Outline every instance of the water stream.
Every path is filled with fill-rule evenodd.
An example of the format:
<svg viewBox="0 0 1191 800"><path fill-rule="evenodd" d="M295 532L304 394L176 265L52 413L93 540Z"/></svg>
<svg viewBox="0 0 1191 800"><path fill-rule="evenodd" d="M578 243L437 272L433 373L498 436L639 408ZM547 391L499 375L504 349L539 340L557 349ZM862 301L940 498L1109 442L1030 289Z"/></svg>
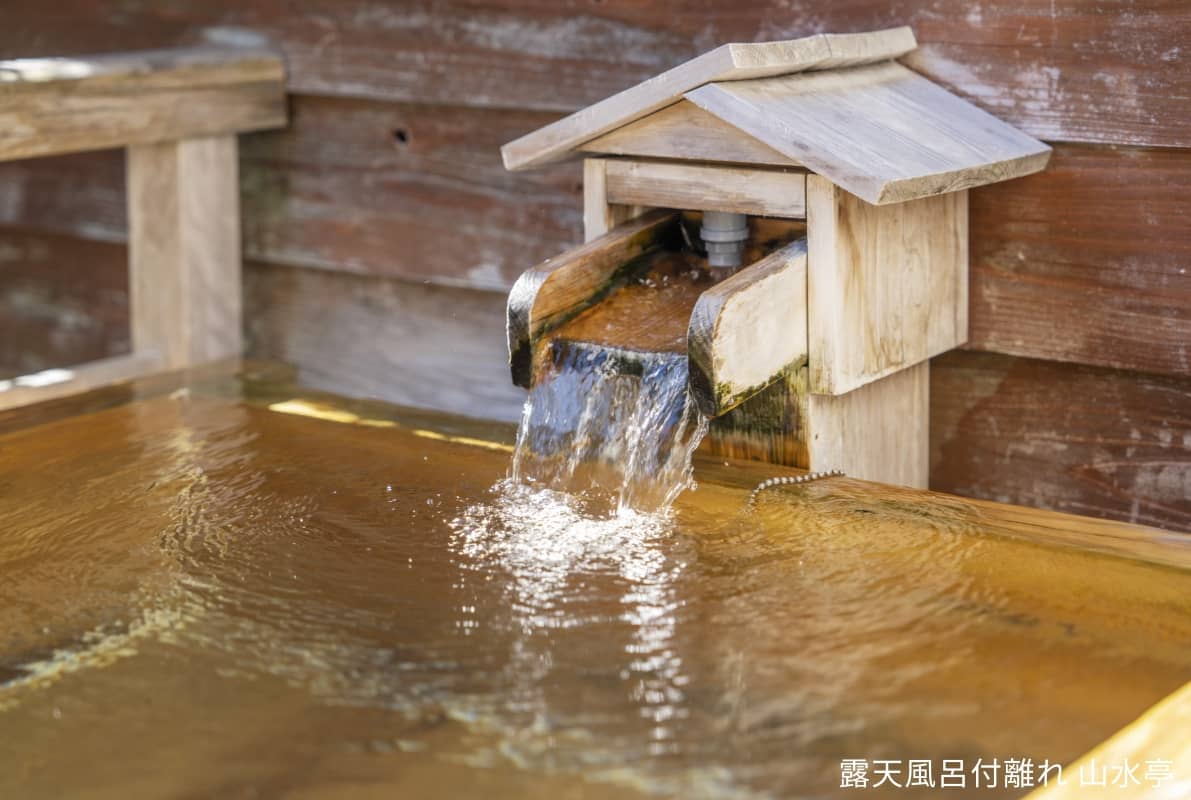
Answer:
<svg viewBox="0 0 1191 800"><path fill-rule="evenodd" d="M707 431L708 422L688 401L686 356L674 353L627 352L608 347L577 342L554 341L546 373L539 378L526 401L511 472L514 482L582 494L591 502L612 501L618 513L665 510L692 481L692 455Z"/></svg>

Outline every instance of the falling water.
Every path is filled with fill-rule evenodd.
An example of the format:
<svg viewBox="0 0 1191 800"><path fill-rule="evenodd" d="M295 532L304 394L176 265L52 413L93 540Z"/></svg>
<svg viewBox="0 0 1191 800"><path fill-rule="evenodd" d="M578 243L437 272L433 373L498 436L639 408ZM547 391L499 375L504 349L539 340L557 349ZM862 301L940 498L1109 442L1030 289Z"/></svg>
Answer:
<svg viewBox="0 0 1191 800"><path fill-rule="evenodd" d="M691 456L707 430L707 420L688 402L686 357L680 354L632 352L581 343L554 341L549 363L527 398L518 434L512 478L519 482L613 498L618 512L664 510L692 480Z"/></svg>

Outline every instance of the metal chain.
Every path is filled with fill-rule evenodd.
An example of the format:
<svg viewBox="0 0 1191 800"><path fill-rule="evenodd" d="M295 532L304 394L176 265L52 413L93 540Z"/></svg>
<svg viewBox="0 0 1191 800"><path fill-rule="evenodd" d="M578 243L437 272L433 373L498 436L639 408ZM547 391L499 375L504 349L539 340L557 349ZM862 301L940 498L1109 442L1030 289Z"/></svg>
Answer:
<svg viewBox="0 0 1191 800"><path fill-rule="evenodd" d="M841 470L830 470L826 471L812 472L803 475L795 476L778 476L764 480L753 489L748 498L748 504L752 504L759 493L765 490L776 486L801 484L832 477L841 477L846 474Z"/></svg>

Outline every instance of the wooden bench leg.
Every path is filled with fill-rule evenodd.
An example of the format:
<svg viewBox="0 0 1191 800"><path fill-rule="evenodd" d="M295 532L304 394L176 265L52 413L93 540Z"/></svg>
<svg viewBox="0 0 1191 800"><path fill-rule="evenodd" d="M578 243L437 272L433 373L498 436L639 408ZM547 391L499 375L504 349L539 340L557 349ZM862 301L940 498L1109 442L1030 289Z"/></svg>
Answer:
<svg viewBox="0 0 1191 800"><path fill-rule="evenodd" d="M241 324L242 303L237 142L235 134L129 147L127 151L127 193L129 229L130 310L133 353L157 352L169 369L240 355L242 343Z"/></svg>

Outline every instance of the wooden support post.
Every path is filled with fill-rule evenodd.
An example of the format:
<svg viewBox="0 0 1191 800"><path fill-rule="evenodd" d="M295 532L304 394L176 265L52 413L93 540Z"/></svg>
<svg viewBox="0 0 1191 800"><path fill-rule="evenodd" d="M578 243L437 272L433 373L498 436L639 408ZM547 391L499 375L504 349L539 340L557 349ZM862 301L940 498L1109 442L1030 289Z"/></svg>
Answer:
<svg viewBox="0 0 1191 800"><path fill-rule="evenodd" d="M649 209L642 206L612 204L608 202L607 185L607 160L600 158L584 159L584 241L589 242L600 237L618 225L640 216Z"/></svg>
<svg viewBox="0 0 1191 800"><path fill-rule="evenodd" d="M929 480L929 362L922 362L838 396L808 394L806 404L808 467L814 471L841 470L851 477L917 488L927 488Z"/></svg>
<svg viewBox="0 0 1191 800"><path fill-rule="evenodd" d="M929 479L929 362L924 362L839 396L810 394L807 367L798 368L733 410L713 420L705 448L715 455L767 461L816 471L843 470L849 477L925 489Z"/></svg>
<svg viewBox="0 0 1191 800"><path fill-rule="evenodd" d="M241 276L237 144L235 134L128 147L127 184L129 231L130 300L133 352L157 351L170 369L241 354Z"/></svg>
<svg viewBox="0 0 1191 800"><path fill-rule="evenodd" d="M884 206L870 204L814 173L807 177L808 267L808 312L811 392L838 396L966 343L968 323L968 232L967 191L961 191Z"/></svg>

